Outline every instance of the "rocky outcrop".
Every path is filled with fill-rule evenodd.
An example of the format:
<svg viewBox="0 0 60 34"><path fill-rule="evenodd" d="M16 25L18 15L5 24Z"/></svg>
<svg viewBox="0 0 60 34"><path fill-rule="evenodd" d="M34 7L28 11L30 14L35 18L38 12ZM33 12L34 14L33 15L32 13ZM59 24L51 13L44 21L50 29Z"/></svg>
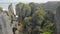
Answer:
<svg viewBox="0 0 60 34"><path fill-rule="evenodd" d="M10 22L8 16L5 14L0 14L0 25L1 25L0 29L1 27L0 31L1 33L0 34L13 34L12 29L11 25L10 27Z"/></svg>
<svg viewBox="0 0 60 34"><path fill-rule="evenodd" d="M57 9L57 11L55 17L55 24L56 28L55 29L56 31L55 32L56 34L60 34L60 5Z"/></svg>

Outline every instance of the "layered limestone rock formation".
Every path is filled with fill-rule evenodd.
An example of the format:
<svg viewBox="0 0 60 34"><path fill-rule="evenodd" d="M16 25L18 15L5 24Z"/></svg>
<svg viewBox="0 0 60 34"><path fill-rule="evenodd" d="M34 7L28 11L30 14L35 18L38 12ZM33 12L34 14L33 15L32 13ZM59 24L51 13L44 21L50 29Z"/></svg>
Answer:
<svg viewBox="0 0 60 34"><path fill-rule="evenodd" d="M4 14L1 13L0 16L0 34L13 34L12 29L11 25L10 27L10 22L8 16Z"/></svg>

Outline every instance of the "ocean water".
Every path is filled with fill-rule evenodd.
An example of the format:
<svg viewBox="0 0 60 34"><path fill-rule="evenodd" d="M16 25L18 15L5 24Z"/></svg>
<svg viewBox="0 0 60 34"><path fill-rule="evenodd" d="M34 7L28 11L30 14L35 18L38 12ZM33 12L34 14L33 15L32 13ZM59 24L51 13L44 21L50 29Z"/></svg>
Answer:
<svg viewBox="0 0 60 34"><path fill-rule="evenodd" d="M6 10L8 10L8 5L9 7L10 3L0 3L0 7L1 7ZM17 3L12 3L14 7Z"/></svg>

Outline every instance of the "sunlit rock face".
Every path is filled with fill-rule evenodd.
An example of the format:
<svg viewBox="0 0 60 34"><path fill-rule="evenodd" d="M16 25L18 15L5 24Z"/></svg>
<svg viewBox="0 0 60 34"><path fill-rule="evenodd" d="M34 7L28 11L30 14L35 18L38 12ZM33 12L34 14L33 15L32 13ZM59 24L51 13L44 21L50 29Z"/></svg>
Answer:
<svg viewBox="0 0 60 34"><path fill-rule="evenodd" d="M9 16L13 15L14 13L14 11L12 3L11 3L8 8L8 12Z"/></svg>
<svg viewBox="0 0 60 34"><path fill-rule="evenodd" d="M1 13L0 16L0 34L13 34L12 29L11 25L10 27L10 22L8 16L4 14Z"/></svg>
<svg viewBox="0 0 60 34"><path fill-rule="evenodd" d="M56 22L55 20L56 24L55 23L56 26L56 34L60 34L60 5L57 9L56 15L55 18Z"/></svg>

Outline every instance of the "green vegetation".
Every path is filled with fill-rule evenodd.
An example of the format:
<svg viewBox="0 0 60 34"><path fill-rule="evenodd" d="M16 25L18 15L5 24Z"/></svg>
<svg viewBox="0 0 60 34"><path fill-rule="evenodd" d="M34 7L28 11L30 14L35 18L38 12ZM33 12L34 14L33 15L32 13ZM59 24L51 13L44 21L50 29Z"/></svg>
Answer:
<svg viewBox="0 0 60 34"><path fill-rule="evenodd" d="M0 8L0 12L3 12L3 8L1 6Z"/></svg>
<svg viewBox="0 0 60 34"><path fill-rule="evenodd" d="M13 9L13 6L12 3L8 6L8 11L5 10L3 10L3 8L0 7L0 12L2 12L3 14L7 14L9 18L10 21L12 26L14 26L12 29L15 28L13 33L15 34L15 31L18 31L19 34L55 34L55 20L54 20L54 17L56 17L56 15L59 15L57 16L59 18L60 15L60 2L47 2L48 3L38 4L38 3L33 3L33 2L26 4L20 2L20 3L16 4L16 6L15 6L16 15L14 14L14 9ZM16 19L16 15L18 16ZM58 14L55 13L58 13ZM59 19L57 20L58 21ZM60 26L58 25L58 26ZM15 27L16 26L16 27Z"/></svg>
<svg viewBox="0 0 60 34"><path fill-rule="evenodd" d="M26 4L22 3L18 3L16 6L16 14L18 15L18 19L17 19L19 23L22 23L20 24L24 26L22 26L22 31L20 31L24 34L42 34L40 33L45 34L53 34L54 32L54 23L55 25L54 20L54 16L55 14L51 11L47 11L47 12L43 10L43 8L39 5L41 4L32 3Z"/></svg>

